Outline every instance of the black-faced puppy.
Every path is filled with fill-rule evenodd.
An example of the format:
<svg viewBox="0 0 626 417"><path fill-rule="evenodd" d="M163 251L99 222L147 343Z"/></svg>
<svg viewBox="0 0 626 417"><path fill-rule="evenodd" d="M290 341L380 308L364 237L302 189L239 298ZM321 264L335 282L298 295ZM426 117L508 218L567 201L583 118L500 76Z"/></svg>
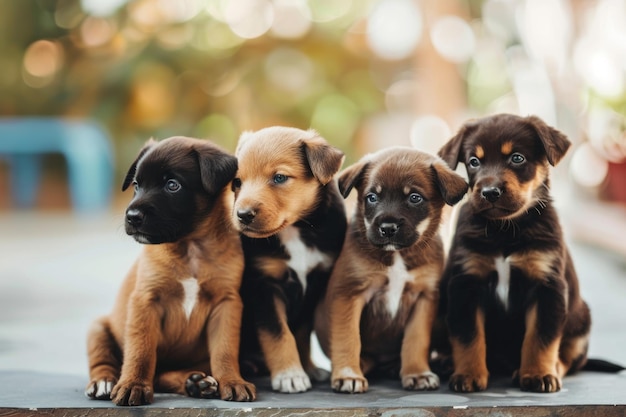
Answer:
<svg viewBox="0 0 626 417"><path fill-rule="evenodd" d="M132 185L136 192L126 211L125 231L140 243L147 244L124 280L112 313L94 322L88 336L88 354L91 380L86 389L86 396L97 399L110 399L118 405L138 405L152 403L154 391L170 392L203 398L217 395L225 400L250 401L255 399L255 387L241 378L238 361L242 304L239 292L243 270L243 255L239 235L230 222L232 195L228 186L237 169L237 159L207 141L182 137L173 137L159 142L149 141L130 168L123 185L123 191Z"/></svg>
<svg viewBox="0 0 626 417"><path fill-rule="evenodd" d="M590 325L590 311L580 295L578 281L550 195L549 166L558 164L570 146L569 140L561 133L534 116L527 117L499 114L467 123L438 153L453 169L460 162L465 164L469 178L470 188L469 200L460 209L457 227L442 284L442 292L447 291L448 299L442 299L442 306L446 311L455 371L449 383L452 390L465 392L480 391L487 387L489 373L513 372L522 390L541 392L560 391L563 376L569 371L575 371L585 364Z"/></svg>
<svg viewBox="0 0 626 417"><path fill-rule="evenodd" d="M345 210L333 176L339 169L343 161L343 153L330 145L314 131L283 127L270 127L254 132L247 132L241 135L236 153L239 163L239 169L233 183L235 198L233 221L241 232L246 264L242 288L244 315L242 339L242 361L263 368L253 357L260 352L270 373L272 389L282 392L301 392L311 388L310 375L320 379L320 371L313 364L310 357L310 340L315 306L323 296L332 267L341 249L345 234L346 224Z"/></svg>
<svg viewBox="0 0 626 417"><path fill-rule="evenodd" d="M438 234L443 206L456 204L467 191L467 183L438 157L409 148L394 147L367 156L341 173L339 177L339 188L344 197L348 196L353 187L359 192L354 214L350 222L344 246L331 276L324 302L317 311L315 329L323 349L330 358L332 365L331 386L336 392L357 393L368 391L368 382L365 375L377 368L399 369L403 388L413 390L438 389L440 380L429 368L430 335L437 308L440 276L444 265L444 252L442 242Z"/></svg>

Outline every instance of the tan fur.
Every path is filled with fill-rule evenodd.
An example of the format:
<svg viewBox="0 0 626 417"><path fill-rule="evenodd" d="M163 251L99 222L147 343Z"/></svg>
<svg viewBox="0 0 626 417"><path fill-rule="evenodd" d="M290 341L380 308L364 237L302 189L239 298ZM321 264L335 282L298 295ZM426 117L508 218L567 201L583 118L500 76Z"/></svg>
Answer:
<svg viewBox="0 0 626 417"><path fill-rule="evenodd" d="M509 141L505 142L504 142L501 147L501 153L504 155L508 155L512 153L513 147L513 142Z"/></svg>
<svg viewBox="0 0 626 417"><path fill-rule="evenodd" d="M451 338L452 349L455 366L455 371L451 378L451 381L459 381L460 391L465 392L481 391L486 389L488 382L489 374L486 363L485 319L484 314L481 310L477 310L476 319L476 335L469 345L460 342L454 338Z"/></svg>
<svg viewBox="0 0 626 417"><path fill-rule="evenodd" d="M331 386L336 392L366 392L369 384L364 374L378 365L391 361L397 366L405 389L434 389L438 387L438 378L431 372L428 364L430 337L439 297L438 284L443 266L443 247L438 232L444 202L430 174L432 167L439 160L422 154L416 157L411 150L389 150L366 157L344 171L339 179L345 197L354 183L359 195L354 220L350 225L342 251L331 276L325 300L317 310L315 328L323 350L330 356L332 364ZM428 216L418 223L415 229L423 229L419 239L412 245L396 251L383 251L365 240L364 230L359 231L358 238L356 231L363 227L364 195L370 189L382 194L392 189L392 183L404 194L401 198L408 198L409 191L419 184L422 194L430 203ZM401 276L390 276L390 268L397 263L399 258L409 277L402 286L399 304L394 315L388 310L388 291ZM464 191L466 187L461 178L447 177L448 173L456 175L446 167L438 167L442 182ZM413 168L407 172L404 168L405 163ZM411 186L403 186L404 180ZM363 314L367 306L369 313Z"/></svg>
<svg viewBox="0 0 626 417"><path fill-rule="evenodd" d="M553 252L533 251L523 253L513 253L510 257L511 266L515 267L521 270L530 277L538 279L542 279L555 269L562 269L563 258L562 254Z"/></svg>

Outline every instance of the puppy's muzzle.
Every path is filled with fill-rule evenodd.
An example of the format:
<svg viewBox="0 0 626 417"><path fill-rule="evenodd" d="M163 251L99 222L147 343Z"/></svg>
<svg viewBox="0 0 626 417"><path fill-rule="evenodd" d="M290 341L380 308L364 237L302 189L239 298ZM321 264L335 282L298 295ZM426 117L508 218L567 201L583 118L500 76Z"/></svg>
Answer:
<svg viewBox="0 0 626 417"><path fill-rule="evenodd" d="M126 221L127 225L133 229L138 229L143 225L145 217L144 213L138 209L132 208L126 211Z"/></svg>
<svg viewBox="0 0 626 417"><path fill-rule="evenodd" d="M381 223L378 229L380 236L386 238L390 238L396 235L399 229L399 225L396 223L384 222L386 223Z"/></svg>
<svg viewBox="0 0 626 417"><path fill-rule="evenodd" d="M486 186L481 189L481 197L492 203L496 202L500 197L502 194L502 190L500 187L492 186Z"/></svg>
<svg viewBox="0 0 626 417"><path fill-rule="evenodd" d="M246 225L246 226L251 224L254 220L257 214L257 211L251 208L247 208L243 209L238 209L236 212L238 220L241 224Z"/></svg>

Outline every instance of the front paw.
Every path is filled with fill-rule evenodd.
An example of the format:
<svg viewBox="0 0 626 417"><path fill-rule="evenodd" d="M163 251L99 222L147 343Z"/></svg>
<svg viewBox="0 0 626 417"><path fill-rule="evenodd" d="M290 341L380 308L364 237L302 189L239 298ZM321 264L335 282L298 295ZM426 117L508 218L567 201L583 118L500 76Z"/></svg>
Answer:
<svg viewBox="0 0 626 417"><path fill-rule="evenodd" d="M281 371L272 376L271 381L273 390L285 393L293 393L304 392L308 390L312 387L309 377L302 368L293 368Z"/></svg>
<svg viewBox="0 0 626 417"><path fill-rule="evenodd" d="M368 381L362 374L360 371L356 372L349 368L344 368L331 377L331 387L335 392L346 393L365 393L368 389Z"/></svg>
<svg viewBox="0 0 626 417"><path fill-rule="evenodd" d="M402 385L405 390L434 390L438 389L440 385L440 381L438 376L431 371L427 371L419 374L411 374L402 376Z"/></svg>
<svg viewBox="0 0 626 417"><path fill-rule="evenodd" d="M87 386L85 390L85 395L90 398L100 400L110 400L113 388L117 382L116 378L111 377L109 378L104 378L97 380L92 380Z"/></svg>
<svg viewBox="0 0 626 417"><path fill-rule="evenodd" d="M135 406L149 404L153 402L153 389L152 384L142 381L134 381L128 382L120 381L113 389L111 393L111 398L114 403L119 406Z"/></svg>
<svg viewBox="0 0 626 417"><path fill-rule="evenodd" d="M479 374L475 375L467 374L458 374L456 373L451 376L449 383L450 389L456 392L473 392L482 391L487 388L488 378L488 374Z"/></svg>
<svg viewBox="0 0 626 417"><path fill-rule="evenodd" d="M218 383L212 376L208 376L201 372L195 372L189 376L185 383L185 389L188 396L198 398L212 398L217 396L218 388Z"/></svg>
<svg viewBox="0 0 626 417"><path fill-rule="evenodd" d="M521 391L529 391L541 393L552 393L560 391L562 384L560 378L554 375L549 374L545 375L523 375L519 378L520 382Z"/></svg>
<svg viewBox="0 0 626 417"><path fill-rule="evenodd" d="M255 385L241 379L227 380L221 379L219 385L220 399L227 401L249 402L256 400L256 389Z"/></svg>

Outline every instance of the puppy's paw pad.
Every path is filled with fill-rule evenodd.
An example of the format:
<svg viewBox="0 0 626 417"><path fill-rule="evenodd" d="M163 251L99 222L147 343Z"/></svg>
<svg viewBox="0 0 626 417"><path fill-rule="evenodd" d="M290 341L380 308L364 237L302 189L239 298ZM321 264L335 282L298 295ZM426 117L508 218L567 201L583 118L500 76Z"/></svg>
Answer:
<svg viewBox="0 0 626 417"><path fill-rule="evenodd" d="M100 400L111 400L111 393L117 381L115 378L105 378L98 380L94 380L89 383L85 390L85 395L90 398Z"/></svg>
<svg viewBox="0 0 626 417"><path fill-rule="evenodd" d="M302 368L292 368L279 372L272 376L271 381L273 390L286 393L291 393L304 392L310 389L312 386L309 378Z"/></svg>
<svg viewBox="0 0 626 417"><path fill-rule="evenodd" d="M475 375L457 374L453 374L450 378L449 383L449 387L452 391L459 392L473 392L484 391L487 387L488 375Z"/></svg>
<svg viewBox="0 0 626 417"><path fill-rule="evenodd" d="M218 382L211 376L209 376L201 372L193 372L188 378L185 383L185 389L188 395L188 396L198 398L212 398L217 397L218 389Z"/></svg>
<svg viewBox="0 0 626 417"><path fill-rule="evenodd" d="M307 371L307 373L311 380L315 381L316 382L324 382L329 380L330 378L330 372L322 368L314 367L311 370Z"/></svg>
<svg viewBox="0 0 626 417"><path fill-rule="evenodd" d="M151 384L142 381L124 382L120 381L113 389L111 393L111 399L116 405L123 406L138 406L152 403L153 399L153 389Z"/></svg>
<svg viewBox="0 0 626 417"><path fill-rule="evenodd" d="M520 381L520 386L523 391L527 391L543 393L552 393L560 391L562 385L561 381L562 380L555 375L547 374L549 375L525 375L521 376Z"/></svg>
<svg viewBox="0 0 626 417"><path fill-rule="evenodd" d="M434 390L438 389L440 385L440 381L438 376L432 372L429 371L418 374L410 374L402 377L402 384L404 389L409 390Z"/></svg>
<svg viewBox="0 0 626 417"><path fill-rule="evenodd" d="M222 400L229 401L248 402L256 400L256 389L254 384L241 380L235 380L227 381L222 380L219 387L220 397Z"/></svg>

